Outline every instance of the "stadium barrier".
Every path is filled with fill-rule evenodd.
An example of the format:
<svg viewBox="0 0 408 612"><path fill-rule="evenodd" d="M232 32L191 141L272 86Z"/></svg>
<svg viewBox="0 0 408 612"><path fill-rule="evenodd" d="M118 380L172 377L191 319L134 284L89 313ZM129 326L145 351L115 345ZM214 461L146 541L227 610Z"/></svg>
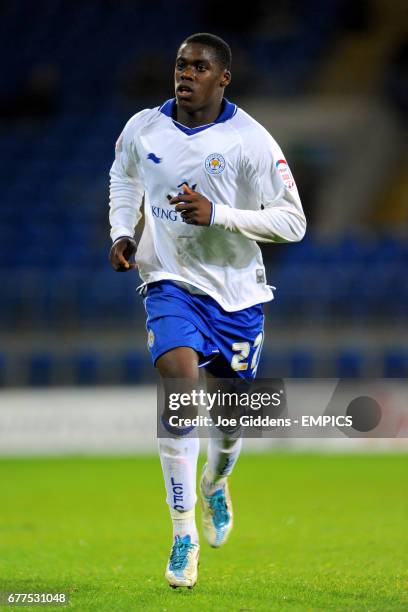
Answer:
<svg viewBox="0 0 408 612"><path fill-rule="evenodd" d="M156 386L147 385L134 387L76 388L0 391L0 456L87 454L122 454L153 453L157 450L156 423ZM320 438L316 437L249 439L244 440L244 448L254 452L277 450L316 450L330 452L408 450L408 438L352 438L345 436L333 438ZM307 391L305 383L297 382L291 394L295 402L305 407L305 413L313 411L314 398L310 398L309 405L304 401Z"/></svg>

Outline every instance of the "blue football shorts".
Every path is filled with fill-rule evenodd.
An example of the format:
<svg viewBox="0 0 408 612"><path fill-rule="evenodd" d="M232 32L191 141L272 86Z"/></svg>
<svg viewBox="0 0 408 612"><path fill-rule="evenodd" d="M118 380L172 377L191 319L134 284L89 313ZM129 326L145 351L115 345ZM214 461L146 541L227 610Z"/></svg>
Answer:
<svg viewBox="0 0 408 612"><path fill-rule="evenodd" d="M147 315L146 325L148 337L148 346L154 365L160 356L172 349L183 346L191 347L199 354L199 367L204 367L215 376L229 378L237 376L247 379L255 378L263 344L264 332L264 317L262 304L233 312L226 312L211 296L190 293L168 279L147 285L144 302Z"/></svg>

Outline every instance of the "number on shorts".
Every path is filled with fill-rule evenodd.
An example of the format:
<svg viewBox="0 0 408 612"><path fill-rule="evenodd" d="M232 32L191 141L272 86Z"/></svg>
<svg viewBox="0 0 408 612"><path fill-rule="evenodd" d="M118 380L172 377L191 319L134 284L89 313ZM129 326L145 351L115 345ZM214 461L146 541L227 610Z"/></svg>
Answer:
<svg viewBox="0 0 408 612"><path fill-rule="evenodd" d="M244 361L249 356L250 348L250 344L247 342L237 342L232 344L232 350L237 353L233 355L231 362L231 368L235 371L244 371L248 369L248 362Z"/></svg>
<svg viewBox="0 0 408 612"><path fill-rule="evenodd" d="M260 332L256 338L254 342L253 346L255 349L252 360L251 364L251 368L253 372L253 375L255 375L259 364L260 352L262 348L263 342L263 332Z"/></svg>
<svg viewBox="0 0 408 612"><path fill-rule="evenodd" d="M235 371L246 371L249 365L247 359L249 355L251 346L249 342L237 342L232 344L232 349L235 353L232 358L231 363L231 368ZM254 341L253 348L255 348L251 363L251 369L255 375L257 369L263 341L263 332L260 332Z"/></svg>

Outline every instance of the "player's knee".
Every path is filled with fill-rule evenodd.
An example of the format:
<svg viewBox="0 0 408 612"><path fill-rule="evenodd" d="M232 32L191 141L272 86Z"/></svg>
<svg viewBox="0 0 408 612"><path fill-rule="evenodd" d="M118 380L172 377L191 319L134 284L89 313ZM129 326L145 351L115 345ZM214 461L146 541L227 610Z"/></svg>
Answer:
<svg viewBox="0 0 408 612"><path fill-rule="evenodd" d="M223 453L228 454L234 451L238 447L242 446L242 436L227 436L227 435L223 437L215 439L215 443L219 451L219 452Z"/></svg>
<svg viewBox="0 0 408 612"><path fill-rule="evenodd" d="M158 443L159 449L161 457L165 456L172 458L178 457L179 458L198 453L198 447L199 443L198 439L194 438L172 437L174 438L159 438Z"/></svg>
<svg viewBox="0 0 408 612"><path fill-rule="evenodd" d="M173 437L173 439L177 440L185 438L191 434L196 428L196 425L180 426L172 423L173 418L177 419L177 417L173 415L168 419L163 415L161 419L161 424L165 431Z"/></svg>
<svg viewBox="0 0 408 612"><path fill-rule="evenodd" d="M178 379L182 378L189 379L198 380L199 376L199 360L198 355L195 350L189 347L178 347L167 352L158 358L156 365L162 378L169 378Z"/></svg>

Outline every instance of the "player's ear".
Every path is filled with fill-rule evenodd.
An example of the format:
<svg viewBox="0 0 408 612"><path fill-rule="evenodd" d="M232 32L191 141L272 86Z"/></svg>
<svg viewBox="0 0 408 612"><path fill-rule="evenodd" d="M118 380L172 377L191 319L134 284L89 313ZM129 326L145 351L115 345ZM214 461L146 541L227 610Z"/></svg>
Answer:
<svg viewBox="0 0 408 612"><path fill-rule="evenodd" d="M223 87L225 87L230 84L231 80L231 72L228 70L224 70L221 80L220 85Z"/></svg>

